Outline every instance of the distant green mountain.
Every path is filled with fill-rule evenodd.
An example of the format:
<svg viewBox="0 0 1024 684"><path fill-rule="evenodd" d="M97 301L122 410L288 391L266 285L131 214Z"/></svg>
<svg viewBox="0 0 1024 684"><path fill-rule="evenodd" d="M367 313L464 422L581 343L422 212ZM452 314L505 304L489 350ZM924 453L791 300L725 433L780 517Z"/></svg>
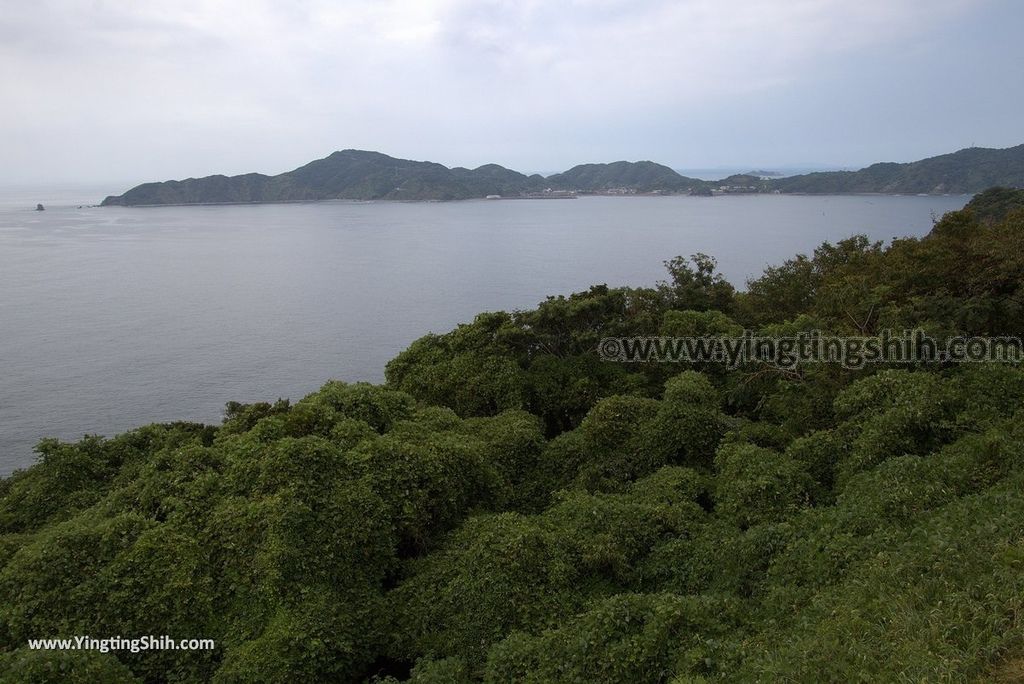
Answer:
<svg viewBox="0 0 1024 684"><path fill-rule="evenodd" d="M179 204L278 202L335 199L366 200L456 200L491 196L516 197L551 189L589 193L622 190L633 192L686 192L692 190L706 190L708 182L685 177L665 166L648 161L582 165L547 178L537 174L528 176L495 164L484 165L475 169L451 168L435 163L398 159L376 152L344 149L289 172L270 176L255 173L229 177L223 175L142 184L118 196L108 196L101 204L131 206Z"/></svg>
<svg viewBox="0 0 1024 684"><path fill-rule="evenodd" d="M842 193L937 194L949 193L954 194L978 192L992 186L1024 187L1024 144L1005 149L971 148L910 163L878 163L857 171L818 172L778 179L771 181L771 188L783 192L831 194Z"/></svg>
<svg viewBox="0 0 1024 684"><path fill-rule="evenodd" d="M704 187L708 182L683 176L669 167L649 161L631 162L619 161L614 163L600 164L585 164L576 166L566 172L549 176L546 181L554 188L592 193L620 189L625 189L640 192L683 192Z"/></svg>
<svg viewBox="0 0 1024 684"><path fill-rule="evenodd" d="M119 196L109 196L101 204L130 206L172 204L273 202L336 199L367 200L450 200L483 197L490 194L515 195L544 189L546 183L541 175L529 176L492 164L473 169L457 168L450 169L440 164L398 159L374 151L342 150L288 172L273 176L255 174L227 177L221 175L175 181L142 184Z"/></svg>
<svg viewBox="0 0 1024 684"><path fill-rule="evenodd" d="M549 189L587 193L676 193L709 194L722 188L727 192L767 192L831 194L854 193L973 193L992 186L1024 187L1024 145L1005 149L972 148L911 163L879 163L857 171L820 172L767 180L752 174L735 175L715 182L685 177L669 167L649 161L584 164L546 178L538 174L528 176L492 163L473 169L446 167L437 163L399 159L374 151L342 150L291 171L273 176L254 173L230 177L221 175L141 184L120 195L107 197L101 204L132 206L182 204L275 202L335 199L366 200L454 200L492 196L517 197Z"/></svg>

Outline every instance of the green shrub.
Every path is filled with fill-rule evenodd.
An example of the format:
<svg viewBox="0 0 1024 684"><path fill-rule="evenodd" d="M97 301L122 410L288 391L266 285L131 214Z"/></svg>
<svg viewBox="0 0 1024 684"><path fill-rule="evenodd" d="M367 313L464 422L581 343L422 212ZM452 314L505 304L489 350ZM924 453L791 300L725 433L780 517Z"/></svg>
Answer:
<svg viewBox="0 0 1024 684"><path fill-rule="evenodd" d="M465 662L459 658L445 658L438 660L421 660L412 668L409 679L410 684L469 684L474 681Z"/></svg>
<svg viewBox="0 0 1024 684"><path fill-rule="evenodd" d="M471 518L458 528L444 547L413 565L410 577L389 595L394 617L393 655L401 660L412 661L419 657L463 657L475 671L480 667L490 646L515 629L536 628L555 623L579 610L586 599L586 589L579 584L581 577L578 557L559 532L539 517L509 513Z"/></svg>
<svg viewBox="0 0 1024 684"><path fill-rule="evenodd" d="M836 477L837 487L841 489L845 482L856 473L870 468L889 458L909 454L925 454L952 438L953 419L957 406L955 395L949 383L934 374L900 371L883 371L851 385L838 396L835 403L837 414L856 430L851 440L849 453L838 466Z"/></svg>
<svg viewBox="0 0 1024 684"><path fill-rule="evenodd" d="M401 543L410 554L422 551L474 509L484 507L497 507L502 501L504 483L496 467L486 460L486 445L468 436L438 433L420 439L415 443L388 437L365 443L348 453L354 468L389 507Z"/></svg>
<svg viewBox="0 0 1024 684"><path fill-rule="evenodd" d="M715 511L720 517L744 528L767 522L782 522L804 507L808 505L812 484L811 479L803 465L790 456L748 444L728 444L721 448L715 458L716 476L714 489Z"/></svg>
<svg viewBox="0 0 1024 684"><path fill-rule="evenodd" d="M51 651L31 650L26 647L0 654L0 684L97 684L140 684L143 680L137 677L111 653L104 654L97 651Z"/></svg>
<svg viewBox="0 0 1024 684"><path fill-rule="evenodd" d="M640 439L642 450L651 469L660 465L675 464L696 467L705 467L710 465L716 446L724 433L725 423L723 415L720 411L720 396L705 375L692 371L686 371L666 381L663 399L657 414L650 422Z"/></svg>
<svg viewBox="0 0 1024 684"><path fill-rule="evenodd" d="M548 629L534 637L518 631L494 648L488 660L485 682L620 682L624 683L668 681L674 674L707 672L714 665L715 639L730 628L730 604L702 597L685 597L669 594L621 594L596 603L594 607L560 626Z"/></svg>

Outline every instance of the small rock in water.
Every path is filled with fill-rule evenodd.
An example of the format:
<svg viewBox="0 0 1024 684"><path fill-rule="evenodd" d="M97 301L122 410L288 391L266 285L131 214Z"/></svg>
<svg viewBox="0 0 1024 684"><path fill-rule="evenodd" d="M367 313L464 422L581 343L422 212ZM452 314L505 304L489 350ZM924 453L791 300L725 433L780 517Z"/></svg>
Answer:
<svg viewBox="0 0 1024 684"><path fill-rule="evenodd" d="M45 208L42 203L38 203L36 207L36 211L43 211L46 209Z"/></svg>

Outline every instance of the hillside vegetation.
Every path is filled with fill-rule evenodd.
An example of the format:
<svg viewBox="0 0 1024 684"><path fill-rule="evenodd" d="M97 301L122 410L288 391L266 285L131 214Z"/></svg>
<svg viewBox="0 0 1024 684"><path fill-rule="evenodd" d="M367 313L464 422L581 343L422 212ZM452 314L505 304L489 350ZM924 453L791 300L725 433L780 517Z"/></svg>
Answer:
<svg viewBox="0 0 1024 684"><path fill-rule="evenodd" d="M772 180L771 189L787 192L832 194L839 193L957 194L972 193L993 186L1024 187L1024 145L1003 149L971 148L910 163L878 163L857 171L820 172Z"/></svg>
<svg viewBox="0 0 1024 684"><path fill-rule="evenodd" d="M491 163L474 169L449 168L437 163L399 159L376 152L350 150L339 151L294 170L273 177L255 173L229 177L221 175L141 184L120 195L104 198L103 206L304 201L336 199L359 200L455 200L492 196L519 197L548 190L572 191L582 193L624 192L633 193L681 193L707 195L725 186L727 192L868 193L973 193L992 186L1024 187L1024 145L1005 149L972 148L907 164L888 163L876 164L859 171L825 172L765 180L753 174L738 174L714 182L686 177L668 167L649 161L584 164L546 178L538 174L528 176Z"/></svg>
<svg viewBox="0 0 1024 684"><path fill-rule="evenodd" d="M620 161L608 164L585 164L576 166L566 172L549 176L547 182L556 188L584 192L598 192L616 189L626 189L645 192L682 192L705 187L707 182L683 176L669 167L649 161L632 162Z"/></svg>
<svg viewBox="0 0 1024 684"><path fill-rule="evenodd" d="M440 164L399 159L375 152L345 149L291 171L274 176L251 174L230 177L214 176L140 185L121 195L105 198L103 205L138 205L296 201L334 199L369 200L378 199L401 200L452 200L484 197L488 194L516 194L544 189L544 179L540 176L529 177L496 165L486 165L474 170L459 168L450 169Z"/></svg>
<svg viewBox="0 0 1024 684"><path fill-rule="evenodd" d="M222 426L179 423L147 426L115 437L41 442L37 464L0 482L0 682L452 682L969 681L1012 670L1024 648L1024 368L997 364L870 366L860 370L813 364L786 371L756 363L727 371L722 365L622 364L601 361L595 350L601 337L638 334L731 335L745 328L778 335L814 329L850 335L921 327L936 336L1024 334L1024 213L1020 194L996 190L941 219L926 237L881 244L854 237L769 269L740 293L716 274L710 257L672 258L665 282L639 290L598 286L569 297L551 297L532 311L484 314L446 334L422 337L388 365L386 387L332 381L298 402L229 404ZM213 637L214 651L32 651L28 639L75 635Z"/></svg>

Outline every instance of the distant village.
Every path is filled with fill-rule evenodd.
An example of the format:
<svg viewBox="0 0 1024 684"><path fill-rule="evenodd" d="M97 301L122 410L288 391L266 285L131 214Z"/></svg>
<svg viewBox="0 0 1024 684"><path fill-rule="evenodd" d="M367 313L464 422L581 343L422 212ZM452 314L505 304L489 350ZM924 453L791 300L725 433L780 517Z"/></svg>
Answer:
<svg viewBox="0 0 1024 684"><path fill-rule="evenodd" d="M594 190L562 190L549 188L539 191L505 195L491 194L486 196L487 200L521 199L572 199L582 196L661 196L674 195L713 196L727 194L759 194L763 193L780 194L779 190L770 188L767 182L768 178L744 174L724 178L717 187L712 180L700 186L694 186L681 190L640 190L635 187L625 186L611 187Z"/></svg>

